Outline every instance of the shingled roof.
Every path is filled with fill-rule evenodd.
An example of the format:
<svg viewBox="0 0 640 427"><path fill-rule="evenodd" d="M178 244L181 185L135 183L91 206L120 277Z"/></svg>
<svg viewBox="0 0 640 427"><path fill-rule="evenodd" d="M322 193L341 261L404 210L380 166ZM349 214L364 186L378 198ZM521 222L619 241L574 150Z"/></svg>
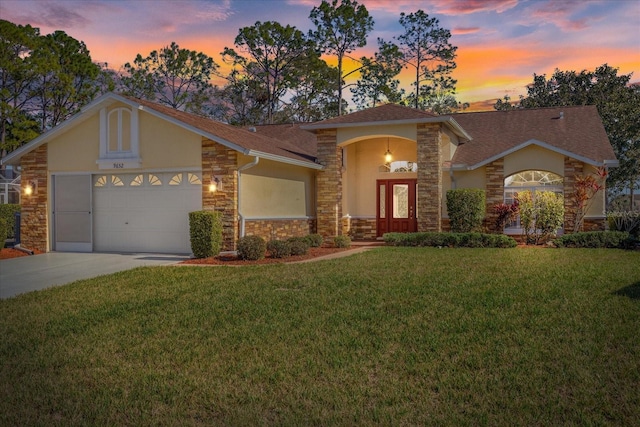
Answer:
<svg viewBox="0 0 640 427"><path fill-rule="evenodd" d="M247 154L257 153L263 153L310 163L315 165L315 147L311 150L303 144L299 145L293 143L287 139L277 137L277 133L273 138L262 132L255 132L189 113L177 110L170 107L148 101L135 98L125 97L138 104L200 130L217 137L216 141L221 143L230 142L237 149Z"/></svg>
<svg viewBox="0 0 640 427"><path fill-rule="evenodd" d="M595 106L582 106L568 107L559 107L455 114L455 119L472 137L474 141L459 146L452 160L453 165L465 166L472 169L481 166L526 146L534 144L569 156L593 165L601 165L615 162L616 158Z"/></svg>
<svg viewBox="0 0 640 427"><path fill-rule="evenodd" d="M315 135L311 132L302 129L300 124L274 124L272 125L263 125L253 126L249 128L250 131L254 129L257 133L276 139L280 139L295 145L297 147L302 151L314 157L317 155L317 140Z"/></svg>
<svg viewBox="0 0 640 427"><path fill-rule="evenodd" d="M456 121L452 116L440 116L425 111L399 105L395 104L386 104L379 106L354 112L347 115L337 117L305 125L301 125L301 129L314 131L322 129L357 127L364 127L374 125L393 125L427 123L440 123L446 126L462 140L467 142L471 137Z"/></svg>
<svg viewBox="0 0 640 427"><path fill-rule="evenodd" d="M317 122L302 128L323 128L343 125L364 124L378 122L411 122L417 120L421 120L438 117L438 116L428 112L395 104L386 104L380 106L357 111L352 113Z"/></svg>

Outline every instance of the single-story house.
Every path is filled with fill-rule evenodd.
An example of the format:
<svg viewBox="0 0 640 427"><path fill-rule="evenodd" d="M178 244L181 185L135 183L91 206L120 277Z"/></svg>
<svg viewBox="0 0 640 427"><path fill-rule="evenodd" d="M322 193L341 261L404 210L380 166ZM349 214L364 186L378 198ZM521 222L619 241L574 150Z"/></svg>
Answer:
<svg viewBox="0 0 640 427"><path fill-rule="evenodd" d="M455 188L480 188L486 191L488 216L492 216L494 204L512 199L514 193L523 189L545 189L563 193L569 207L575 174L589 173L591 168L618 165L597 111L593 106L566 107L456 114L440 116L407 107L389 104L310 124L256 126L243 129L139 99L108 93L89 104L73 117L4 157L3 163L21 167L23 186L21 236L23 246L44 251L98 251L190 253L188 211L213 210L222 212L224 249L233 250L239 237L255 234L270 239L316 232L328 237L348 233L355 238L376 238L389 231L438 231L447 229L446 191ZM591 207L584 225L589 229L603 227L605 202L603 192ZM515 222L507 232L520 233ZM564 228L572 229L570 214Z"/></svg>

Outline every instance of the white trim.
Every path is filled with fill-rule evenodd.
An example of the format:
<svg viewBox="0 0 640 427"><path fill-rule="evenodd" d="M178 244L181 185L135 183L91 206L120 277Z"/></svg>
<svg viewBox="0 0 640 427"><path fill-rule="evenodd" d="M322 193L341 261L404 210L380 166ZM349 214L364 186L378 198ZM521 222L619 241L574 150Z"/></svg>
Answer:
<svg viewBox="0 0 640 427"><path fill-rule="evenodd" d="M601 163L596 161L549 144L535 139L531 139L520 144L486 159L478 163L469 166L461 164L452 165L452 168L458 170L458 168L465 170L473 170L486 165L494 161L516 152L529 146L534 145L563 155L593 166L596 167L603 165L608 165L613 166L613 164L618 162L614 160L605 160Z"/></svg>
<svg viewBox="0 0 640 427"><path fill-rule="evenodd" d="M319 170L323 170L324 166L320 164L307 161L297 160L266 153L260 151L254 150L250 150L245 153L249 156L260 157L261 159L270 160L276 161L282 163L305 167L312 169Z"/></svg>

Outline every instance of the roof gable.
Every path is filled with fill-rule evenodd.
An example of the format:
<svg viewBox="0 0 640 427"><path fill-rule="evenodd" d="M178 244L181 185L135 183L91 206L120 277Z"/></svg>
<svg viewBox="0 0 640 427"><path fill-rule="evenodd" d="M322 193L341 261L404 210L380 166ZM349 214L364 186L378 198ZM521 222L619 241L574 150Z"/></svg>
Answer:
<svg viewBox="0 0 640 427"><path fill-rule="evenodd" d="M472 142L458 147L452 160L452 164L474 169L532 144L560 153L592 165L602 165L606 163L615 163L616 158L595 106L578 106L574 107L559 107L455 114L456 121L474 138Z"/></svg>
<svg viewBox="0 0 640 427"><path fill-rule="evenodd" d="M117 102L121 102L170 122L246 155L257 156L280 162L318 169L323 167L315 162L315 154L306 147L301 147L289 141L269 137L203 117L181 111L152 102L113 93L108 93L98 98L86 106L76 115L9 154L2 160L2 164L17 164L21 157L92 116L102 108Z"/></svg>

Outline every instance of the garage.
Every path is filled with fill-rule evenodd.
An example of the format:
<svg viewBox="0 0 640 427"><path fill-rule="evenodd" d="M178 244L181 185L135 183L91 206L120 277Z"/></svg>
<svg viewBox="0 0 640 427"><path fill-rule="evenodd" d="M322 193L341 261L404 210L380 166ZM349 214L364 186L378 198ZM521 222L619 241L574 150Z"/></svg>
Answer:
<svg viewBox="0 0 640 427"><path fill-rule="evenodd" d="M188 212L202 209L201 176L199 172L186 172L113 173L97 174L92 176L93 205L93 250L99 252L141 252L164 253L190 253Z"/></svg>

